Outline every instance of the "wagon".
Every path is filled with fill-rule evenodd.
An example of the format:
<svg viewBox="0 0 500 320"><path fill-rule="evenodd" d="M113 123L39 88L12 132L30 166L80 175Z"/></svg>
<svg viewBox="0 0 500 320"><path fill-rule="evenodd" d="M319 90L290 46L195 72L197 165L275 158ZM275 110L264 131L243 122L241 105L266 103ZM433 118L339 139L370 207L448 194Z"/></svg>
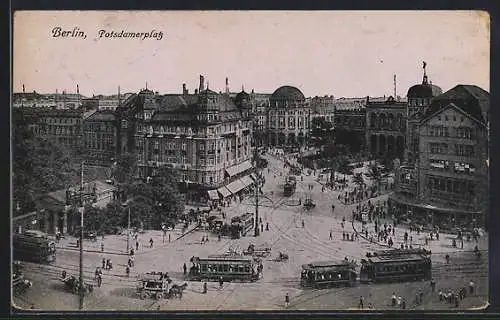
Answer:
<svg viewBox="0 0 500 320"><path fill-rule="evenodd" d="M312 199L306 199L304 202L304 208L308 210L311 209L315 208L316 205L313 203Z"/></svg>
<svg viewBox="0 0 500 320"><path fill-rule="evenodd" d="M77 277L70 275L72 276L67 276L61 279L65 286L65 288L76 294L80 293L80 285L79 280ZM93 292L93 284L83 282L83 293L86 294Z"/></svg>
<svg viewBox="0 0 500 320"><path fill-rule="evenodd" d="M287 254L280 252L278 257L276 259L277 262L281 262L288 261L289 257L288 254Z"/></svg>
<svg viewBox="0 0 500 320"><path fill-rule="evenodd" d="M158 272L150 272L138 276L137 287L137 293L141 299L152 298L159 300L167 297L169 292L169 287L170 279L166 273Z"/></svg>
<svg viewBox="0 0 500 320"><path fill-rule="evenodd" d="M243 253L245 255L251 255L259 257L265 257L269 256L271 252L271 248L266 246L256 247L252 244L250 244L247 250L244 250Z"/></svg>

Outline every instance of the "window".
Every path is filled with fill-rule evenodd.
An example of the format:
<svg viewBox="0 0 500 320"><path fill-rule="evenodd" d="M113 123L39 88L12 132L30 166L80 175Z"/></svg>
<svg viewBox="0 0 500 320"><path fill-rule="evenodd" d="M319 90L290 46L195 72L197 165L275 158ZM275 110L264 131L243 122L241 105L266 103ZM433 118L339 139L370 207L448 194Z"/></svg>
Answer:
<svg viewBox="0 0 500 320"><path fill-rule="evenodd" d="M448 145L445 143L430 143L430 150L431 154L447 154L448 152Z"/></svg>

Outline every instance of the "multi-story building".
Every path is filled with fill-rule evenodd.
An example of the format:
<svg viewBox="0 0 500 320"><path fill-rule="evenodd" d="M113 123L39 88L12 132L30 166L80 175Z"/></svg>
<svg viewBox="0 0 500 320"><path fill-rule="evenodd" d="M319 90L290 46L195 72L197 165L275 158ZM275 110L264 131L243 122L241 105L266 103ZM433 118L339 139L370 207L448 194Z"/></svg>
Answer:
<svg viewBox="0 0 500 320"><path fill-rule="evenodd" d="M418 84L411 87L408 91L407 96L408 100L407 109L407 126L406 137L407 141L405 145L405 160L408 165L413 165L418 159L418 148L419 144L417 131L419 123L423 118L433 98L443 93L442 92L441 88L428 82L429 81L424 68L424 72L422 84Z"/></svg>
<svg viewBox="0 0 500 320"><path fill-rule="evenodd" d="M58 110L53 108L33 107L25 107L21 109L14 109L14 112L22 112L32 133L36 136L47 140L53 143L63 147L71 151L77 151L81 149L82 143L82 122L83 110Z"/></svg>
<svg viewBox="0 0 500 320"><path fill-rule="evenodd" d="M312 113L312 117L317 117L322 118L327 121L333 124L334 122L334 117L336 105L336 100L332 94L331 96L327 96L319 97L317 96L310 99L310 105Z"/></svg>
<svg viewBox="0 0 500 320"><path fill-rule="evenodd" d="M268 140L271 146L290 146L294 145L303 146L309 137L310 132L311 110L302 92L295 87L289 86L282 86L275 91L269 99L270 103L268 114Z"/></svg>
<svg viewBox="0 0 500 320"><path fill-rule="evenodd" d="M406 122L406 103L397 101L391 96L385 101L372 101L367 97L366 116L366 144L371 154L378 157L400 158L402 160L405 146Z"/></svg>
<svg viewBox="0 0 500 320"><path fill-rule="evenodd" d="M217 93L205 87L204 77L200 76L199 90L195 90L195 94L190 94L183 85L183 94L170 94L159 96L148 90L144 90L139 93L140 106L136 134L136 144L140 177L144 178L157 176L159 166L167 165L175 169L180 173L180 180L185 186L184 190L188 201L199 201L214 200L233 196L254 182L248 176L252 168L251 161L252 120L247 103L241 103L239 108L227 93Z"/></svg>
<svg viewBox="0 0 500 320"><path fill-rule="evenodd" d="M432 99L422 119L418 124L416 133L418 137L418 155L414 166L407 165L397 168L395 178L395 193L388 198L395 215L401 219L410 219L415 222L449 228L458 226L465 227L483 225L488 211L488 161L489 94L479 87L470 85L458 85L452 89Z"/></svg>
<svg viewBox="0 0 500 320"><path fill-rule="evenodd" d="M87 164L96 165L108 165L112 163L116 157L117 143L117 119L115 114L113 111L105 110L103 111L96 111L90 114L84 121L83 125L84 157Z"/></svg>
<svg viewBox="0 0 500 320"><path fill-rule="evenodd" d="M338 104L339 99L338 98L335 107L334 123L335 137L335 142L338 144L346 145L350 146L352 151L361 151L365 149L366 135L366 98L364 98L362 103L361 100L355 100L345 104L345 102Z"/></svg>

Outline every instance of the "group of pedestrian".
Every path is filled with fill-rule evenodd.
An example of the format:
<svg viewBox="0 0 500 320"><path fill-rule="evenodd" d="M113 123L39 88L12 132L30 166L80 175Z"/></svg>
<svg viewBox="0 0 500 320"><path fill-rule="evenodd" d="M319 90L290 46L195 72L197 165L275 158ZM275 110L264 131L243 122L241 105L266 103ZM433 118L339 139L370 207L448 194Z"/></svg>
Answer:
<svg viewBox="0 0 500 320"><path fill-rule="evenodd" d="M112 264L112 260L111 259L107 259L103 257L102 262L102 269L107 270L112 270L113 266Z"/></svg>
<svg viewBox="0 0 500 320"><path fill-rule="evenodd" d="M209 241L209 240L208 236L202 236L201 243L202 244L208 243Z"/></svg>
<svg viewBox="0 0 500 320"><path fill-rule="evenodd" d="M391 306L395 307L399 307L403 309L406 309L406 299L400 296L397 296L395 292L393 292L391 299Z"/></svg>

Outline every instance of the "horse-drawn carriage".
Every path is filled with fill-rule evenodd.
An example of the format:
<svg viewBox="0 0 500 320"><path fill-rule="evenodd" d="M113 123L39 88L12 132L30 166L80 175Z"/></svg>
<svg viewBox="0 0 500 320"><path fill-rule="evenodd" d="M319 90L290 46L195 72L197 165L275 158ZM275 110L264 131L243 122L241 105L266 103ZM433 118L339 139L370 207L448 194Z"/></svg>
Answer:
<svg viewBox="0 0 500 320"><path fill-rule="evenodd" d="M24 274L22 270L24 269L24 265L17 261L16 260L13 264L12 281L12 288L17 291L19 292L23 292L24 291L32 286L32 282L24 278Z"/></svg>
<svg viewBox="0 0 500 320"><path fill-rule="evenodd" d="M289 258L288 254L280 252L279 253L279 254L277 258L276 259L277 262L283 262L288 261Z"/></svg>
<svg viewBox="0 0 500 320"><path fill-rule="evenodd" d="M305 200L303 205L306 210L309 210L314 208L317 206L313 203L312 199L308 198L306 199Z"/></svg>
<svg viewBox="0 0 500 320"><path fill-rule="evenodd" d="M137 293L141 299L152 298L159 300L166 298L170 298L175 297L182 298L182 294L187 286L187 282L182 285L172 284L172 280L170 278L167 273L157 272L150 272L138 276Z"/></svg>
<svg viewBox="0 0 500 320"><path fill-rule="evenodd" d="M264 246L257 247L253 244L250 244L247 249L248 250L244 250L243 253L245 255L252 255L258 257L265 257L269 256L271 252L271 248L267 246L263 245Z"/></svg>
<svg viewBox="0 0 500 320"><path fill-rule="evenodd" d="M84 282L82 287L79 280L76 276L71 275L67 275L64 271L61 280L64 284L65 288L69 290L73 293L78 295L81 291L79 290L83 290L84 295L88 294L93 292L93 284Z"/></svg>

